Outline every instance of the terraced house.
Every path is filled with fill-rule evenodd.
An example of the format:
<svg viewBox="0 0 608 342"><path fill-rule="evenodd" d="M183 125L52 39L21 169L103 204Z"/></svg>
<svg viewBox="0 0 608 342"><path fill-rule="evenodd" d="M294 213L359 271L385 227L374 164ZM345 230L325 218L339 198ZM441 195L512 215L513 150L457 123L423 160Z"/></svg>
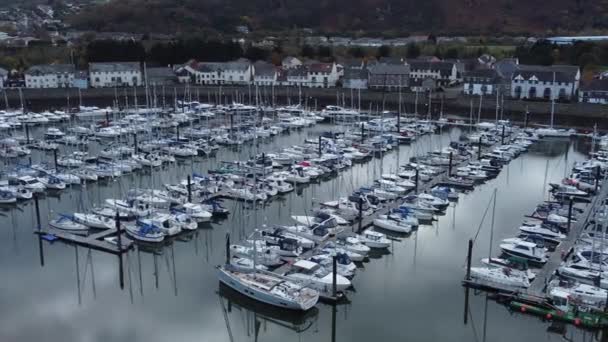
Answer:
<svg viewBox="0 0 608 342"><path fill-rule="evenodd" d="M73 82L76 71L75 66L71 64L56 64L52 65L36 65L29 68L25 73L25 84L26 88L68 88L73 86Z"/></svg>
<svg viewBox="0 0 608 342"><path fill-rule="evenodd" d="M111 87L124 87L141 86L143 77L139 62L114 62L110 63L89 63L89 72L90 86L94 88Z"/></svg>
<svg viewBox="0 0 608 342"><path fill-rule="evenodd" d="M576 99L580 81L580 70L578 66L564 65L543 66L537 65L519 65L512 75L511 84L511 97L518 99L526 99L530 100L537 99L567 101Z"/></svg>

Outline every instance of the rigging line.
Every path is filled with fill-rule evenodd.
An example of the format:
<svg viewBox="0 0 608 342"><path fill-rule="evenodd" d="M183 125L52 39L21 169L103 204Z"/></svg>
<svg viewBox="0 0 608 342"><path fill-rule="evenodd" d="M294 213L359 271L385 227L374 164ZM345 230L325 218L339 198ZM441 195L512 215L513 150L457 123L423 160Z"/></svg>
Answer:
<svg viewBox="0 0 608 342"><path fill-rule="evenodd" d="M476 241L481 229L486 216L490 207L490 205L494 199L494 197L497 195L494 193L489 202L485 210L478 228L476 233L473 239L473 241Z"/></svg>

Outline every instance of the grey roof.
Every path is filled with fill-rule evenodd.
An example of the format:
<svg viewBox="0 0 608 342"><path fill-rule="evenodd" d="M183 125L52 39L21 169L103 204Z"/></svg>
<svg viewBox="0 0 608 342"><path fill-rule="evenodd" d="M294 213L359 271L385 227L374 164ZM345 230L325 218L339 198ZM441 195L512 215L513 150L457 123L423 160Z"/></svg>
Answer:
<svg viewBox="0 0 608 342"><path fill-rule="evenodd" d="M172 68L166 67L153 67L151 68L146 68L146 73L149 78L156 77L175 77L176 75Z"/></svg>
<svg viewBox="0 0 608 342"><path fill-rule="evenodd" d="M255 71L255 75L258 76L274 76L276 73L276 68L273 64L261 61L259 61L254 64Z"/></svg>
<svg viewBox="0 0 608 342"><path fill-rule="evenodd" d="M392 64L387 64L379 63L374 65L373 65L368 68L370 74L394 75L406 75L410 73L410 68L408 65Z"/></svg>
<svg viewBox="0 0 608 342"><path fill-rule="evenodd" d="M135 71L141 71L139 62L113 62L111 63L89 63L89 70L91 73L96 72L112 72Z"/></svg>
<svg viewBox="0 0 608 342"><path fill-rule="evenodd" d="M247 60L244 60L240 59L236 61L228 62L224 63L223 68L223 70L236 71L245 71L250 67L251 63Z"/></svg>
<svg viewBox="0 0 608 342"><path fill-rule="evenodd" d="M451 62L433 62L425 61L413 60L408 62L410 66L410 70L422 70L439 71L442 76L447 76L451 73L453 69L455 64Z"/></svg>
<svg viewBox="0 0 608 342"><path fill-rule="evenodd" d="M287 77L300 77L307 76L308 74L308 67L304 65L300 65L302 66L299 66L292 68L286 70L287 74Z"/></svg>
<svg viewBox="0 0 608 342"><path fill-rule="evenodd" d="M464 82L469 81L480 84L495 84L499 81L500 77L497 71L493 69L477 69L479 70L469 71L463 75Z"/></svg>
<svg viewBox="0 0 608 342"><path fill-rule="evenodd" d="M579 71L578 66L564 65L543 66L537 65L519 65L513 74L513 78L520 76L527 80L534 76L540 81L547 82L554 82L552 81L569 83L575 81L575 78Z"/></svg>
<svg viewBox="0 0 608 342"><path fill-rule="evenodd" d="M605 79L594 79L590 81L586 82L580 87L581 91L595 91L608 92L608 79L604 78Z"/></svg>
<svg viewBox="0 0 608 342"><path fill-rule="evenodd" d="M498 61L494 64L494 67L501 76L501 77L510 79L515 71L517 70L519 63L518 59L514 58L506 58Z"/></svg>
<svg viewBox="0 0 608 342"><path fill-rule="evenodd" d="M36 65L29 68L26 72L27 75L39 75L54 74L58 74L75 73L75 66L71 64L54 64L52 65Z"/></svg>
<svg viewBox="0 0 608 342"><path fill-rule="evenodd" d="M356 80L363 79L367 80L368 71L365 69L358 68L354 67L356 68L345 68L344 71L344 80Z"/></svg>

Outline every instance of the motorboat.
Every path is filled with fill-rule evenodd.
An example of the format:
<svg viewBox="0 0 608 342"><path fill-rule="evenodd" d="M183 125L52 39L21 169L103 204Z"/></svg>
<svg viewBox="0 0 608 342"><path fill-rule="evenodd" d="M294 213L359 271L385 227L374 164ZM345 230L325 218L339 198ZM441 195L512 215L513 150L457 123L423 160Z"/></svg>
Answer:
<svg viewBox="0 0 608 342"><path fill-rule="evenodd" d="M519 240L520 241L509 242L500 244L501 250L505 253L512 256L521 257L527 259L532 262L540 264L546 263L548 258L547 257L544 249L538 247L535 243Z"/></svg>
<svg viewBox="0 0 608 342"><path fill-rule="evenodd" d="M340 247L350 252L356 253L363 256L367 256L371 249L366 245L361 242L357 237L353 236L348 236L340 238L335 240L336 246Z"/></svg>
<svg viewBox="0 0 608 342"><path fill-rule="evenodd" d="M198 222L208 222L211 218L213 216L212 213L206 210L204 205L187 202L177 207L172 208L172 210L182 212L190 216Z"/></svg>
<svg viewBox="0 0 608 342"><path fill-rule="evenodd" d="M141 219L140 220L143 224L150 225L158 228L161 232L167 236L173 236L179 234L181 231L181 224L178 223L173 216L169 214L157 213L149 218Z"/></svg>
<svg viewBox="0 0 608 342"><path fill-rule="evenodd" d="M288 278L301 284L305 284L323 294L327 295L332 293L334 284L333 279L335 276L336 280L335 286L337 291L343 291L351 286L351 282L345 277L338 274L335 275L324 267L315 262L307 260L298 260L292 264L291 269L284 275Z"/></svg>
<svg viewBox="0 0 608 342"><path fill-rule="evenodd" d="M287 230L283 227L276 227L270 230L265 230L261 231L261 237L263 240L278 244L280 240L284 239L288 239L297 241L298 245L305 249L310 249L315 246L315 242L312 240L292 233Z"/></svg>
<svg viewBox="0 0 608 342"><path fill-rule="evenodd" d="M376 249L388 248L390 245L390 240L383 234L379 232L372 230L368 229L363 232L358 238L362 243L371 248L378 248Z"/></svg>
<svg viewBox="0 0 608 342"><path fill-rule="evenodd" d="M535 279L536 275L533 271L528 268L527 259L511 257L505 259L503 258L493 257L491 258L482 258L481 262L486 265L491 266L506 267L511 268L514 272L518 271L523 272L530 282Z"/></svg>
<svg viewBox="0 0 608 342"><path fill-rule="evenodd" d="M270 248L257 248L257 246L246 246L235 244L230 245L230 249L231 255L234 255L242 257L251 258L251 259L255 258L257 263L267 266L273 267L274 266L278 266L283 264L281 257L276 251Z"/></svg>

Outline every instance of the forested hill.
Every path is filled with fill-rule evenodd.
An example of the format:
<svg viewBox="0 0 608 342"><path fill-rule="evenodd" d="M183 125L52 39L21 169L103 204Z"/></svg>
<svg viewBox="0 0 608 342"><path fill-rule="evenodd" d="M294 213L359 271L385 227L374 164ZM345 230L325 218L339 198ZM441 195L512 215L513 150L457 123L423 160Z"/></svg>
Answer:
<svg viewBox="0 0 608 342"><path fill-rule="evenodd" d="M456 34L479 33L484 34L517 33L559 33L608 28L608 0L400 0L175 0L112 0L108 3L99 5L72 18L72 22L77 28L105 31L152 32L179 33L213 31L222 32L234 32L236 26L245 25L255 31L281 31L291 28L312 28L328 34L354 32L402 35L406 33L426 33L431 32Z"/></svg>

